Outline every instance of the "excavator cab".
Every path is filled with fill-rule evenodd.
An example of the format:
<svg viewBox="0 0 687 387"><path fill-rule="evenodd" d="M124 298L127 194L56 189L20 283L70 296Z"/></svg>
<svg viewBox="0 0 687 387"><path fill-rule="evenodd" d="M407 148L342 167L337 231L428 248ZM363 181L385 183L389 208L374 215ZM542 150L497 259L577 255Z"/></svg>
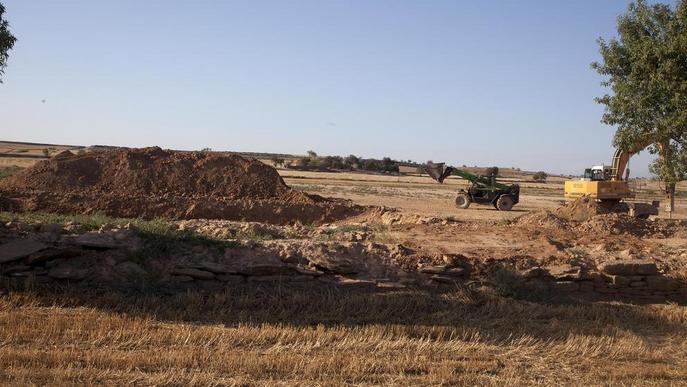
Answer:
<svg viewBox="0 0 687 387"><path fill-rule="evenodd" d="M610 166L598 165L591 168L587 168L584 173L583 180L588 181L604 181L611 180L612 171Z"/></svg>

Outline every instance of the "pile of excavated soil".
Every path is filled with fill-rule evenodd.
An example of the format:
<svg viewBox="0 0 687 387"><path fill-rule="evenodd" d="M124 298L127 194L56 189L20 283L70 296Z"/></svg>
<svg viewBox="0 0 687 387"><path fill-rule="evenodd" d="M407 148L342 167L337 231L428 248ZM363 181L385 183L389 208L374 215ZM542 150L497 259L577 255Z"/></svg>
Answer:
<svg viewBox="0 0 687 387"><path fill-rule="evenodd" d="M639 237L669 237L685 235L687 223L682 221L673 221L662 219L647 220L635 218L625 213L617 213L608 208L601 205L590 198L583 197L574 201L569 202L553 211L545 210L534 211L520 217L514 222L514 226L529 229L545 230L552 235L564 235L574 233L577 237L592 238L605 237L611 234L616 235L627 234Z"/></svg>
<svg viewBox="0 0 687 387"><path fill-rule="evenodd" d="M293 190L288 187L275 169L256 160L233 155L204 152L175 152L154 148L101 150L79 155L64 152L49 160L44 161L0 181L0 206L3 210L24 211L43 211L59 213L101 213L116 217L126 217L186 219L199 218L259 221L273 223L332 221L361 213L363 208L341 200L327 199Z"/></svg>
<svg viewBox="0 0 687 387"><path fill-rule="evenodd" d="M568 202L552 211L546 210L535 211L517 218L516 224L525 226L556 227L566 227L569 222L575 223L586 222L599 215L605 214L609 214L611 211L588 197L584 197Z"/></svg>
<svg viewBox="0 0 687 387"><path fill-rule="evenodd" d="M556 215L559 217L567 220L581 222L589 220L596 215L607 214L613 212L608 208L603 206L592 198L585 196L568 202L556 210Z"/></svg>

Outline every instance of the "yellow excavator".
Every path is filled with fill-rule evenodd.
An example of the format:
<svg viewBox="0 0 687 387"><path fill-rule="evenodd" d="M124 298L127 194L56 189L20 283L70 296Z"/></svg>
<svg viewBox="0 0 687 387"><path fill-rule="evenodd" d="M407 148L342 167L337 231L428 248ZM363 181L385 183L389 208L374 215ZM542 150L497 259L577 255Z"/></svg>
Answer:
<svg viewBox="0 0 687 387"><path fill-rule="evenodd" d="M645 148L646 144L638 144L629 150L617 149L614 154L611 167L602 165L586 169L583 177L578 180L570 180L565 182L565 199L574 199L585 196L593 198L613 211L628 213L632 216L645 219L652 215L658 215L659 202L654 200L651 204L645 203L627 202L626 199L634 198L635 194L630 188L628 182L629 172L626 168L630 158L633 154Z"/></svg>

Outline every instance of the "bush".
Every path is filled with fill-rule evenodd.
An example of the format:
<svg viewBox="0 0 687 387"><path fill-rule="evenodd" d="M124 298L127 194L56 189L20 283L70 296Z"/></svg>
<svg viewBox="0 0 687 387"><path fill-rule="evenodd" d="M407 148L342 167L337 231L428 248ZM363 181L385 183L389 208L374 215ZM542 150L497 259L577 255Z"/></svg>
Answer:
<svg viewBox="0 0 687 387"><path fill-rule="evenodd" d="M373 171L378 171L382 170L382 164L379 160L373 159L364 159L366 160L362 160L362 167L364 170Z"/></svg>
<svg viewBox="0 0 687 387"><path fill-rule="evenodd" d="M360 167L361 162L360 158L356 156L351 154L351 155L347 156L343 161L345 167L351 169Z"/></svg>
<svg viewBox="0 0 687 387"><path fill-rule="evenodd" d="M541 171L537 172L533 175L533 180L539 182L545 182L548 176L545 172Z"/></svg>
<svg viewBox="0 0 687 387"><path fill-rule="evenodd" d="M311 158L307 157L303 157L299 159L298 159L296 165L300 167L306 167L310 166L312 162Z"/></svg>
<svg viewBox="0 0 687 387"><path fill-rule="evenodd" d="M323 158L322 159L320 165L327 168L336 169L343 169L344 167L344 160L342 157L338 156L327 156Z"/></svg>

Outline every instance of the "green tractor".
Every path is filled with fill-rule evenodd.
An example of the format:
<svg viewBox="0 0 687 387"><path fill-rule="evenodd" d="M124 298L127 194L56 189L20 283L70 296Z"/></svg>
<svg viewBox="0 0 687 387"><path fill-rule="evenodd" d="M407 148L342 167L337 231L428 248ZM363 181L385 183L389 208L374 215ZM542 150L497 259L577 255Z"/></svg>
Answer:
<svg viewBox="0 0 687 387"><path fill-rule="evenodd" d="M519 202L519 195L520 187L516 184L508 185L500 183L496 181L496 170L487 176L480 176L440 163L433 163L427 162L425 170L437 182L442 183L448 176L455 175L467 180L470 182L467 190L461 189L458 193L455 201L457 208L466 209L473 203L489 205L493 205L497 209L503 211L507 211L511 210L513 206Z"/></svg>

